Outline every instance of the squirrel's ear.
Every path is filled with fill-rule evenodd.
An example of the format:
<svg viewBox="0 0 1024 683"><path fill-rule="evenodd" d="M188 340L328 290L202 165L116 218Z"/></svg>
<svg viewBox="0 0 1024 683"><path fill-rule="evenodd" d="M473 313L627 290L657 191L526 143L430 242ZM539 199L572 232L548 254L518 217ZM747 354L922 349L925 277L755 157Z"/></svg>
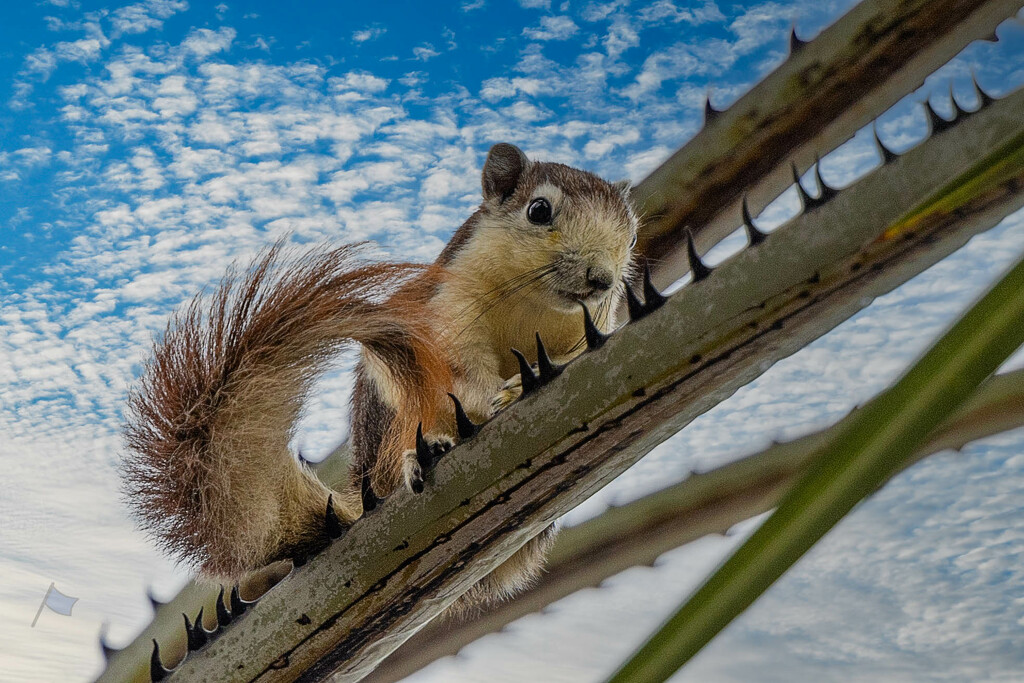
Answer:
<svg viewBox="0 0 1024 683"><path fill-rule="evenodd" d="M493 146L490 150L483 169L482 178L483 198L487 200L496 199L500 202L508 198L514 191L521 177L528 167L530 162L524 153L516 146L506 143L500 143Z"/></svg>

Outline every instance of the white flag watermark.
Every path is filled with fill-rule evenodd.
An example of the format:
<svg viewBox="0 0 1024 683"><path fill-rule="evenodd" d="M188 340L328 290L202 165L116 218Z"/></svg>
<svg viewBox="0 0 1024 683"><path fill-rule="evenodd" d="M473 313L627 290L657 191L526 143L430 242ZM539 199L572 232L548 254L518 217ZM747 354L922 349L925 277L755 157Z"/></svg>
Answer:
<svg viewBox="0 0 1024 683"><path fill-rule="evenodd" d="M52 581L47 591L32 622L31 627L35 626L44 607L44 606L59 614L70 616L72 615L72 608L79 599L64 594L55 588L55 584Z"/></svg>

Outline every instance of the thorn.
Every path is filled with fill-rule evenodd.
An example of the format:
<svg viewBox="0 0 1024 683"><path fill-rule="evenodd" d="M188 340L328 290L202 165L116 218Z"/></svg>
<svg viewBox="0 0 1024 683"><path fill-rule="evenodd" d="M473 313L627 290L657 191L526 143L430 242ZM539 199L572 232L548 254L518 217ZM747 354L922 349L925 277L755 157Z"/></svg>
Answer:
<svg viewBox="0 0 1024 683"><path fill-rule="evenodd" d="M583 309L584 323L584 332L588 350L593 350L602 346L606 341L608 337L598 329L594 322L589 310L586 305L581 302L580 304Z"/></svg>
<svg viewBox="0 0 1024 683"><path fill-rule="evenodd" d="M814 201L804 188L804 184L800 180L800 172L797 168L797 162L790 162L790 164L793 168L793 181L797 186L797 194L800 198L800 206L801 213L807 210L808 205Z"/></svg>
<svg viewBox="0 0 1024 683"><path fill-rule="evenodd" d="M104 657L105 662L109 662L113 655L117 653L119 650L111 647L107 642L106 638L108 627L108 625L105 621L101 627L99 638L99 644Z"/></svg>
<svg viewBox="0 0 1024 683"><path fill-rule="evenodd" d="M638 297L629 283L625 278L623 282L625 290L627 307L630 320L634 321L643 317L645 312L643 304Z"/></svg>
<svg viewBox="0 0 1024 683"><path fill-rule="evenodd" d="M995 102L995 99L986 93L981 87L973 73L972 74L972 82L980 103L977 111Z"/></svg>
<svg viewBox="0 0 1024 683"><path fill-rule="evenodd" d="M156 599L152 592L151 588L147 587L146 592L146 596L150 603L154 612L158 611L161 606L166 604Z"/></svg>
<svg viewBox="0 0 1024 683"><path fill-rule="evenodd" d="M820 166L820 159L816 155L815 170L815 178L819 188L819 196L814 200L817 206L826 203L838 195L838 190L828 186L822 178Z"/></svg>
<svg viewBox="0 0 1024 683"><path fill-rule="evenodd" d="M363 471L361 478L361 496L363 511L364 515L377 507L378 499L372 487L370 476L368 471Z"/></svg>
<svg viewBox="0 0 1024 683"><path fill-rule="evenodd" d="M231 612L234 618L236 618L243 614L247 609L249 604L252 604L240 598L240 589L237 583L231 590L229 599Z"/></svg>
<svg viewBox="0 0 1024 683"><path fill-rule="evenodd" d="M884 165L888 164L894 161L898 158L898 155L886 147L881 141L879 137L876 124L873 124L873 135L876 147L878 151L883 164Z"/></svg>
<svg viewBox="0 0 1024 683"><path fill-rule="evenodd" d="M767 238L767 234L757 228L754 224L749 209L746 195L742 197L741 209L744 226L748 239L748 246L752 247L758 245Z"/></svg>
<svg viewBox="0 0 1024 683"><path fill-rule="evenodd" d="M721 112L713 107L710 101L710 97L706 95L704 106L704 124L706 125L716 119Z"/></svg>
<svg viewBox="0 0 1024 683"><path fill-rule="evenodd" d="M930 100L925 100L924 105L931 130L931 134L940 133L952 127L957 120L946 120L936 112L931 104Z"/></svg>
<svg viewBox="0 0 1024 683"><path fill-rule="evenodd" d="M814 200L806 191L801 181L799 172L795 162L791 162L791 167L795 185L801 204L801 213L805 212L814 206Z"/></svg>
<svg viewBox="0 0 1024 683"><path fill-rule="evenodd" d="M994 43L998 43L999 39L996 33L996 29L992 29L994 30L988 35L983 37L979 39L986 42Z"/></svg>
<svg viewBox="0 0 1024 683"><path fill-rule="evenodd" d="M561 373L563 368L553 363L548 355L538 332L535 333L537 350L539 378L541 385L547 384Z"/></svg>
<svg viewBox="0 0 1024 683"><path fill-rule="evenodd" d="M334 539L338 538L344 533L345 529L335 511L333 505L333 494L329 494L325 515L325 529L329 538ZM235 613L234 604L237 595L237 586L232 589L232 612Z"/></svg>
<svg viewBox="0 0 1024 683"><path fill-rule="evenodd" d="M217 621L218 627L222 628L230 624L233 618L224 603L225 589L224 585L222 584L217 598L216 605Z"/></svg>
<svg viewBox="0 0 1024 683"><path fill-rule="evenodd" d="M187 643L187 652L195 651L201 648L207 641L205 632L198 624L194 627L187 615L188 614L182 613L185 625L185 631Z"/></svg>
<svg viewBox="0 0 1024 683"><path fill-rule="evenodd" d="M425 472L431 466L433 459L430 446L427 443L423 435L422 426L422 421L417 426L415 448L418 462L421 469Z"/></svg>
<svg viewBox="0 0 1024 683"><path fill-rule="evenodd" d="M454 394L450 393L448 395L452 400L454 404L457 433L460 439L463 440L471 438L478 433L480 426L473 423L468 416L458 398Z"/></svg>
<svg viewBox="0 0 1024 683"><path fill-rule="evenodd" d="M790 55L793 55L800 51L809 41L801 40L797 35L795 24L791 28L789 39L789 51Z"/></svg>
<svg viewBox="0 0 1024 683"><path fill-rule="evenodd" d="M153 645L153 649L150 662L150 671L151 679L154 683L163 680L171 671L163 667L160 657L159 646L155 638L152 639Z"/></svg>
<svg viewBox="0 0 1024 683"><path fill-rule="evenodd" d="M643 282L644 304L647 314L662 306L668 299L654 286L649 262L645 262L644 267Z"/></svg>
<svg viewBox="0 0 1024 683"><path fill-rule="evenodd" d="M541 384L538 378L534 373L529 363L523 354L515 348L510 348L511 352L515 355L519 363L522 392L523 397L524 396L540 388Z"/></svg>
<svg viewBox="0 0 1024 683"><path fill-rule="evenodd" d="M686 235L687 244L686 244L689 267L692 274L692 283L698 282L709 276L713 269L705 264L697 253L693 237L692 231L688 230Z"/></svg>

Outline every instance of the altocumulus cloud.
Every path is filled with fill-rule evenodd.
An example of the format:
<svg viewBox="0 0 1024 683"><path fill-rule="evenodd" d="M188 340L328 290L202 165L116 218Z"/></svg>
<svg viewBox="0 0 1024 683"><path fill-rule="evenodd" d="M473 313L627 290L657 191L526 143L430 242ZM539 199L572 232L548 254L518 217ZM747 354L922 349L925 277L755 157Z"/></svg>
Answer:
<svg viewBox="0 0 1024 683"><path fill-rule="evenodd" d="M573 5L522 0L518 9L467 2L435 27L412 33L387 17L361 16L338 34L365 58L306 43L253 12L155 0L86 11L51 3L43 39L22 51L10 76L7 106L19 131L0 151L6 229L0 268L1 453L7 470L0 488L5 544L0 556L8 581L0 591L1 639L12 647L8 672L19 680L73 679L98 666L97 624L109 618L114 640L125 639L149 617L142 587L150 581L166 596L185 578L137 536L116 499L119 418L127 387L173 308L216 281L229 263L286 234L296 243L374 239L383 255L430 260L478 201L478 172L488 145L508 139L539 157L585 166L612 178L641 178L699 127L701 99L709 87L722 107L784 57L786 31L794 16L804 36L833 20L851 2L692 6L664 1ZM1020 606L1000 598L1020 593L1019 524L1011 492L1024 481L1018 434L916 467L868 503L695 664L694 680L735 680L800 670L823 681L903 672L918 681L936 672L969 678L1018 670L1021 656L1009 647ZM570 517L572 521L763 445L829 423L885 385L1020 250L1024 224L1019 214L766 375L695 423ZM527 648L542 680L595 678L615 664L736 540L711 539L668 555L657 568L628 571L601 591L582 594L470 649L468 661L435 665L422 680L474 680L485 666L499 680L521 680L519 648ZM880 122L880 133L899 148L919 141L925 120L912 104L953 78L967 105L966 75L973 68L995 92L1021 84L1021 29L1003 27L1001 45L976 45ZM294 445L315 458L343 435L351 378L347 356L319 390ZM861 135L824 160L823 173L836 184L851 182L877 162L866 136ZM50 580L82 599L73 619L23 630ZM775 225L793 212L796 198L787 192L760 219ZM734 238L711 255L718 260L739 246Z"/></svg>

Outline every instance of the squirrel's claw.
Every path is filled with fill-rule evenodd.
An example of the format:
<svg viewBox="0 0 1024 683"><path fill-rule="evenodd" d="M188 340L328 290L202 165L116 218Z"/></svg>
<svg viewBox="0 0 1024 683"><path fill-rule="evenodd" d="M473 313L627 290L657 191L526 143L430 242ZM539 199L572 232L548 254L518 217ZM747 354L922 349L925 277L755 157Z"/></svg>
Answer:
<svg viewBox="0 0 1024 683"><path fill-rule="evenodd" d="M423 474L423 470L419 463L414 450L408 450L403 455L403 473L406 486L411 491L416 494L422 493L424 489Z"/></svg>
<svg viewBox="0 0 1024 683"><path fill-rule="evenodd" d="M491 400L492 415L499 412L516 401L523 393L520 373L516 374L504 382L501 389Z"/></svg>
<svg viewBox="0 0 1024 683"><path fill-rule="evenodd" d="M421 470L426 470L431 465L433 456L430 446L424 437L422 429L422 423L419 423L416 431L415 450L415 455L419 466Z"/></svg>
<svg viewBox="0 0 1024 683"><path fill-rule="evenodd" d="M425 437L422 431L422 423L417 427L416 442L416 448L405 451L403 455L403 473L407 488L417 494L422 493L424 486L424 474L432 468L442 456L454 447L454 441L445 435L432 435Z"/></svg>

